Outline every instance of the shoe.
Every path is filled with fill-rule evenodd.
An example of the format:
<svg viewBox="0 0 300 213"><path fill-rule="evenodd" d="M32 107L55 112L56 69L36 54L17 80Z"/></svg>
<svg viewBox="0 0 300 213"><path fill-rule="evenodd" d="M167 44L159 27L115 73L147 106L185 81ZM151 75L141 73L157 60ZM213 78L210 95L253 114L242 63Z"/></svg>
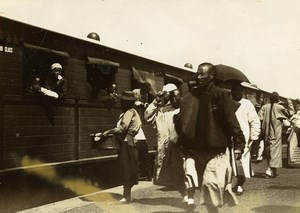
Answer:
<svg viewBox="0 0 300 213"><path fill-rule="evenodd" d="M131 202L131 200L129 199L127 199L123 197L123 198L119 200L121 202L119 203L127 204Z"/></svg>
<svg viewBox="0 0 300 213"><path fill-rule="evenodd" d="M187 204L190 205L195 205L194 200L193 198L188 198L188 200Z"/></svg>
<svg viewBox="0 0 300 213"><path fill-rule="evenodd" d="M188 198L187 207L188 212L194 212L194 210L196 207L195 202L194 204L194 199L192 198Z"/></svg>
<svg viewBox="0 0 300 213"><path fill-rule="evenodd" d="M241 186L237 186L236 193L236 195L240 196L241 195L242 195L244 190L243 189Z"/></svg>
<svg viewBox="0 0 300 213"><path fill-rule="evenodd" d="M189 200L187 195L185 195L184 197L183 195L182 202L184 203L188 203L188 199Z"/></svg>

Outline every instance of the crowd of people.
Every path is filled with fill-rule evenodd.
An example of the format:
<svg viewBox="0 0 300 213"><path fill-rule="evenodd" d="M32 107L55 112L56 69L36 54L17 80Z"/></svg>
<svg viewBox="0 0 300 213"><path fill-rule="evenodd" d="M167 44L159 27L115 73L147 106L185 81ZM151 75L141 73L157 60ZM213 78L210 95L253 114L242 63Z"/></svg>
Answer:
<svg viewBox="0 0 300 213"><path fill-rule="evenodd" d="M262 106L257 112L253 104L243 97L243 86L238 82L232 84L231 93L221 88L215 84L216 67L210 63L203 63L198 66L196 77L190 85L188 93L182 96L179 88L172 84L166 84L150 104L141 102L140 92L125 91L119 96L123 110L115 127L101 133L95 133L96 137L106 137L111 134L115 135L120 147L118 152L123 180L124 191L121 203L131 203L131 188L138 183L139 175L139 154L145 156L138 149L140 141L147 141L142 130L142 119L152 124L157 131L157 150L154 164L153 183L158 185L175 187L182 196L182 201L195 208L194 195L196 191L200 191L200 204L210 212L217 212L225 203L237 204L236 195L243 195L246 178L251 178L254 174L251 168L251 154L252 146L258 146L263 141L268 165L265 174L265 178L275 178L278 174L278 168L282 167L281 147L282 143L282 129L285 121L291 121L299 126L300 120L300 113L295 113L294 109L284 107L280 102L278 93L274 92L270 95L270 102ZM144 113L139 112L138 107L144 107ZM236 186L231 185L236 176ZM153 178L149 173L149 179ZM299 128L294 131L299 132Z"/></svg>

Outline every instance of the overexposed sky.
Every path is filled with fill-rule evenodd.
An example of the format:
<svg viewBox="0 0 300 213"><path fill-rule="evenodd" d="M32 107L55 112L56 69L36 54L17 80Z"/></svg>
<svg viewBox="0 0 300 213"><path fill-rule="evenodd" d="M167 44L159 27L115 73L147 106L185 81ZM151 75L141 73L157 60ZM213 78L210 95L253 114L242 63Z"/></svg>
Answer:
<svg viewBox="0 0 300 213"><path fill-rule="evenodd" d="M54 31L85 39L88 33L94 31L100 35L100 44L182 68L186 62L192 63L195 71L200 62L208 62L232 66L244 72L252 83L269 92L276 91L283 96L295 98L300 98L300 0L176 0L0 0L0 15Z"/></svg>

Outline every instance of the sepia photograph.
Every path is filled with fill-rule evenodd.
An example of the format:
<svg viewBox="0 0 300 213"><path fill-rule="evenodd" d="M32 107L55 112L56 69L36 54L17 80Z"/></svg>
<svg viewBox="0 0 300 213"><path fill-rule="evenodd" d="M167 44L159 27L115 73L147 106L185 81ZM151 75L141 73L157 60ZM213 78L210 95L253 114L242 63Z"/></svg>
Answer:
<svg viewBox="0 0 300 213"><path fill-rule="evenodd" d="M2 213L117 213L121 212L144 213L182 213L186 212L215 213L300 213L300 27L300 1L292 0L110 0L0 0L0 208Z"/></svg>

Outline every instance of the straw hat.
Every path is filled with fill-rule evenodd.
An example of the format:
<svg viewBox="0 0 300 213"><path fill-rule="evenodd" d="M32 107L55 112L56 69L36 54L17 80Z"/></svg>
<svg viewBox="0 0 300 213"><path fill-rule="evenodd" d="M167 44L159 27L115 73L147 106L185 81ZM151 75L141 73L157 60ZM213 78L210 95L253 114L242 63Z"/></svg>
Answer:
<svg viewBox="0 0 300 213"><path fill-rule="evenodd" d="M120 99L130 101L136 101L137 99L137 98L134 92L130 91L124 91L123 90L122 95L119 96Z"/></svg>

